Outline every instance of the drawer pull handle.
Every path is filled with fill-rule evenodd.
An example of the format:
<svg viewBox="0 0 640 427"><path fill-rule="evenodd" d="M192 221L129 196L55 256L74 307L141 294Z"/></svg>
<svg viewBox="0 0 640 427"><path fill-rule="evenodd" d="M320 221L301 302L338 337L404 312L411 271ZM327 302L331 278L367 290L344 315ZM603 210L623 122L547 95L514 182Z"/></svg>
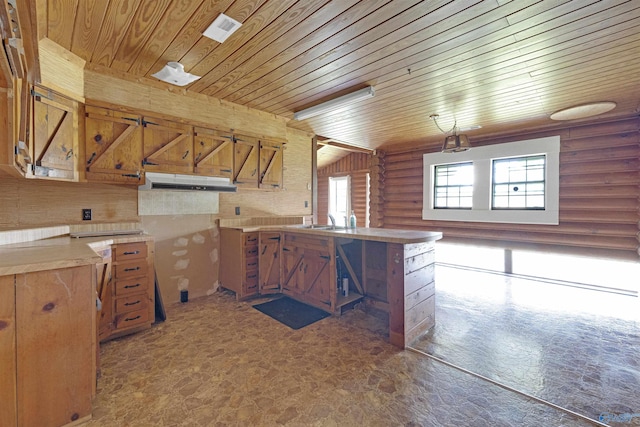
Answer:
<svg viewBox="0 0 640 427"><path fill-rule="evenodd" d="M124 303L125 306L132 306L140 303L141 301L139 300L134 302L128 303Z"/></svg>
<svg viewBox="0 0 640 427"><path fill-rule="evenodd" d="M278 236L276 237L270 237L269 240L275 240L280 241L280 237Z"/></svg>
<svg viewBox="0 0 640 427"><path fill-rule="evenodd" d="M252 275L247 277L250 279L256 278L258 276L255 274Z"/></svg>
<svg viewBox="0 0 640 427"><path fill-rule="evenodd" d="M133 318L125 318L125 322L136 320L140 318L141 316L139 315Z"/></svg>
<svg viewBox="0 0 640 427"><path fill-rule="evenodd" d="M140 283L138 283L134 285L127 285L123 287L126 289L135 288L140 286Z"/></svg>
<svg viewBox="0 0 640 427"><path fill-rule="evenodd" d="M131 268L125 268L124 270L125 272L136 271L140 270L140 268L138 265L137 267Z"/></svg>
<svg viewBox="0 0 640 427"><path fill-rule="evenodd" d="M140 253L139 249L134 251L126 251L122 254L127 255L135 255Z"/></svg>
<svg viewBox="0 0 640 427"><path fill-rule="evenodd" d="M256 264L258 263L255 262L247 264L249 267L254 266L258 265Z"/></svg>
<svg viewBox="0 0 640 427"><path fill-rule="evenodd" d="M261 253L261 255L264 255L267 249L267 246L265 245Z"/></svg>

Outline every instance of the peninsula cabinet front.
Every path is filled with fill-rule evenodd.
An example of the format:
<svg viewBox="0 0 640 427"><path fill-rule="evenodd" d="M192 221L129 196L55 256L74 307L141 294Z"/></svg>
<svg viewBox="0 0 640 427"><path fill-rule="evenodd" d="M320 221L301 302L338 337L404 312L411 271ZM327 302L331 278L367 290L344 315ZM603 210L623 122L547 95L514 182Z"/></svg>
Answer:
<svg viewBox="0 0 640 427"><path fill-rule="evenodd" d="M3 276L0 277L0 426L43 427L58 427L90 418L92 393L95 380L95 316L96 310L94 265L75 267Z"/></svg>

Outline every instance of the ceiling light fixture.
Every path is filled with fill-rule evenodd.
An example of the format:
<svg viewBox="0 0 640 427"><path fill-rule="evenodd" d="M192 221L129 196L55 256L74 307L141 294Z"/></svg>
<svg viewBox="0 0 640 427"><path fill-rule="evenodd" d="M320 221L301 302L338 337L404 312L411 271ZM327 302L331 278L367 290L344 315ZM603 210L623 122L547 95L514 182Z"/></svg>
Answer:
<svg viewBox="0 0 640 427"><path fill-rule="evenodd" d="M151 75L165 82L179 86L184 86L197 80L200 79L200 76L193 75L184 71L184 66L178 62L168 62L161 70L154 74Z"/></svg>
<svg viewBox="0 0 640 427"><path fill-rule="evenodd" d="M451 130L445 131L441 128L437 122L438 114L431 114L430 117L441 132L446 133L452 132L451 135L446 136L441 150L444 153L450 153L466 151L471 148L470 142L468 136L464 134L458 134L457 121L455 121L453 126Z"/></svg>
<svg viewBox="0 0 640 427"><path fill-rule="evenodd" d="M308 118L339 109L356 102L374 97L376 92L372 86L369 86L365 88L339 97L314 106L294 113L294 120L304 120Z"/></svg>
<svg viewBox="0 0 640 427"><path fill-rule="evenodd" d="M617 104L614 102L605 101L601 102L596 102L579 105L559 110L551 114L550 117L553 120L571 120L585 118L595 116L610 111L615 108Z"/></svg>
<svg viewBox="0 0 640 427"><path fill-rule="evenodd" d="M204 32L203 35L220 43L222 43L238 29L242 24L234 19L226 15L221 13L213 22Z"/></svg>

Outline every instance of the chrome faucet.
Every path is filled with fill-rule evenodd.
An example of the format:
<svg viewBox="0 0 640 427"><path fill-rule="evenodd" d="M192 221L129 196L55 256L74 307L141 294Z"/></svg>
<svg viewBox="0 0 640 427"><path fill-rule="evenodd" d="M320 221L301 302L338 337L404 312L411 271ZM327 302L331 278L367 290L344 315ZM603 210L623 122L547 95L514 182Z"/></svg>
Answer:
<svg viewBox="0 0 640 427"><path fill-rule="evenodd" d="M328 216L331 222L332 226L332 228L335 228L336 224L336 221L334 216L330 213L328 213Z"/></svg>

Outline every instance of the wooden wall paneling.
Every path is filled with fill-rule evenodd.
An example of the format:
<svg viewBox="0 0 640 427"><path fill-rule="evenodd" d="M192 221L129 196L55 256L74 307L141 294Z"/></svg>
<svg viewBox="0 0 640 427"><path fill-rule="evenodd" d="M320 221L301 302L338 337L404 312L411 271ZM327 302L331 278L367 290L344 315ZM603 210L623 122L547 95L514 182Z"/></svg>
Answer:
<svg viewBox="0 0 640 427"><path fill-rule="evenodd" d="M41 67L41 79L39 84L47 88L55 91L74 100L81 102L85 102L84 93L84 74L85 60L67 50L50 39L44 38L39 41L38 46L39 59ZM84 10L84 6L80 9Z"/></svg>
<svg viewBox="0 0 640 427"><path fill-rule="evenodd" d="M136 222L140 220L137 214L137 187L108 185L95 183L70 183L33 179L27 180L23 178L0 178L0 228L5 229L32 228L65 224L92 224L126 222ZM92 222L82 221L82 208L92 208Z"/></svg>
<svg viewBox="0 0 640 427"><path fill-rule="evenodd" d="M16 387L16 330L15 307L15 279L13 274L8 276L0 276L0 385L0 402L2 402L2 409L0 412L0 425L5 426L17 426Z"/></svg>
<svg viewBox="0 0 640 427"><path fill-rule="evenodd" d="M422 152L391 152L385 157L384 226L390 228L433 229L444 232L444 237L502 241L507 246L512 242L573 248L577 251L584 249L595 250L608 250L613 257L625 257L638 251L637 227L640 219L640 118L631 120L617 120L568 126L562 132L560 160L560 224L556 226L513 224L472 223L422 220ZM526 139L526 135L520 135L520 139ZM606 144L610 138L613 144Z"/></svg>
<svg viewBox="0 0 640 427"><path fill-rule="evenodd" d="M242 106L221 101L217 99L201 95L177 93L128 80L124 75L114 76L88 69L85 72L85 90L86 98L92 100L152 115L154 113L169 115L173 117L221 129L233 129L237 132L256 136L260 138L279 140L287 140L287 132L286 122L284 118Z"/></svg>
<svg viewBox="0 0 640 427"><path fill-rule="evenodd" d="M318 178L317 187L317 206L318 204L317 215L318 215L317 222L319 224L328 224L329 222L328 216L329 210L329 176L323 176Z"/></svg>

